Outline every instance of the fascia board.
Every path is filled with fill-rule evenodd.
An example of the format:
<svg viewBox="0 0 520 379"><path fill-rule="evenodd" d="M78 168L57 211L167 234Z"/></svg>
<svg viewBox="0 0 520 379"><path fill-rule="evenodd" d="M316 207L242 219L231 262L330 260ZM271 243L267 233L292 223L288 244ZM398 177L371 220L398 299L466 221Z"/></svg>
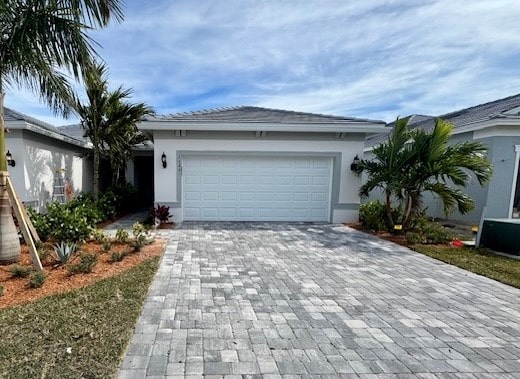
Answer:
<svg viewBox="0 0 520 379"><path fill-rule="evenodd" d="M157 130L155 131L166 130L215 131L251 131L284 132L319 132L342 133L372 133L376 134L389 132L388 128L382 123L346 123L342 124L320 123L299 123L283 124L256 122L226 123L227 122L183 122L161 121L144 121L139 123L138 127L142 130Z"/></svg>

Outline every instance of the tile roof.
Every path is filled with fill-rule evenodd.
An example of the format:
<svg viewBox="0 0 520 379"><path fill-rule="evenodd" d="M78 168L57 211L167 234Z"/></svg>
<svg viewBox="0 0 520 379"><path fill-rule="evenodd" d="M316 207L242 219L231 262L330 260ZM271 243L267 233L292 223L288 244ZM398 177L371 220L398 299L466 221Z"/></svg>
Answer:
<svg viewBox="0 0 520 379"><path fill-rule="evenodd" d="M509 97L482 104L456 111L447 113L436 117L420 115L411 115L408 125L412 128L420 128L428 131L433 129L437 118L440 118L453 124L455 129L475 123L497 118L502 118L513 117L517 118L520 112L514 115L508 115L507 112L513 109L520 107L520 93ZM389 135L376 135L366 139L365 147L372 147L387 140ZM387 125L393 127L393 122Z"/></svg>
<svg viewBox="0 0 520 379"><path fill-rule="evenodd" d="M287 124L298 123L364 123L375 123L384 124L384 121L349 117L327 115L301 112L283 110L249 106L240 106L236 107L231 107L173 114L160 116L146 116L143 121L183 121L206 122L241 122L245 123L252 122L287 123Z"/></svg>
<svg viewBox="0 0 520 379"><path fill-rule="evenodd" d="M62 130L61 128L52 126L52 125L7 107L4 107L4 120L6 123L16 121L21 121L34 126L28 130L41 134L49 136L49 137L62 140L66 142L85 147L87 142L84 138L71 134L66 133L66 130ZM9 128L9 124L5 126Z"/></svg>

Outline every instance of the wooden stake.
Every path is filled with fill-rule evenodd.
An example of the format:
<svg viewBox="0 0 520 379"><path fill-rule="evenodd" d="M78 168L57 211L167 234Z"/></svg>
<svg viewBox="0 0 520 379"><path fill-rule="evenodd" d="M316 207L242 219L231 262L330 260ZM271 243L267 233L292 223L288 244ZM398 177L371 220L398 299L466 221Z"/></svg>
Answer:
<svg viewBox="0 0 520 379"><path fill-rule="evenodd" d="M30 224L34 230L34 228L31 222L18 197L11 182L10 177L6 171L5 176L8 194L13 207L21 229L22 234L29 249L34 268L39 272L43 272L43 268L36 249L32 234L30 228L28 224ZM35 235L37 236L35 229L34 231Z"/></svg>

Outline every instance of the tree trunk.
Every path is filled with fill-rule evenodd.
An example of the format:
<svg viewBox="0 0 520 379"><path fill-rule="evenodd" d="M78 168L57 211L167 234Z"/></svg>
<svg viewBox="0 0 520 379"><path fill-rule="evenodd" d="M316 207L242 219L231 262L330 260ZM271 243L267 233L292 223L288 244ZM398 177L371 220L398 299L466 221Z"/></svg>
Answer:
<svg viewBox="0 0 520 379"><path fill-rule="evenodd" d="M94 200L98 200L99 196L99 177L100 157L99 152L94 147L93 156L93 194Z"/></svg>
<svg viewBox="0 0 520 379"><path fill-rule="evenodd" d="M403 217L402 221L403 229L406 229L408 226L412 209L412 199L408 192L405 198L405 206L403 212Z"/></svg>
<svg viewBox="0 0 520 379"><path fill-rule="evenodd" d="M388 224L388 228L391 230L393 230L394 225L394 221L392 216L391 199L391 192L387 190L386 193L386 201L385 205L387 220Z"/></svg>
<svg viewBox="0 0 520 379"><path fill-rule="evenodd" d="M12 215L12 210L7 191L6 177L8 176L7 167L7 162L5 156L5 134L4 115L3 104L5 95L2 90L0 81L0 263L7 263L19 260L21 251L19 239Z"/></svg>

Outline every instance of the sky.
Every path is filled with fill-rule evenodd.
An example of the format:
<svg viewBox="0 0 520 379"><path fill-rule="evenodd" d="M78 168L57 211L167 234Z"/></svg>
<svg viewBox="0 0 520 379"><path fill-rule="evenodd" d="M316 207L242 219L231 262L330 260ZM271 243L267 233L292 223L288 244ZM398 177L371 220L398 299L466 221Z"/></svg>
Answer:
<svg viewBox="0 0 520 379"><path fill-rule="evenodd" d="M131 101L148 103L160 114L245 105L391 121L412 114L438 115L520 93L520 1L514 0L270 0L183 0L126 0L125 5L125 20L90 34L100 45L98 52L109 68L109 82L112 88L121 86L134 89ZM7 89L6 106L55 125L71 124L79 120L56 118L34 94L15 87ZM78 92L82 93L81 85L76 85Z"/></svg>

